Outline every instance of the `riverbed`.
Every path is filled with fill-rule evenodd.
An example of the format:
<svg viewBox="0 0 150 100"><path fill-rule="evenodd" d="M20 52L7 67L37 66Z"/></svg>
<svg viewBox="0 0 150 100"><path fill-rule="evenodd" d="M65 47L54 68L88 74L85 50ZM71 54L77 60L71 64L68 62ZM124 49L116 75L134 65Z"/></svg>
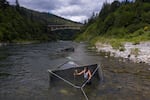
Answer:
<svg viewBox="0 0 150 100"><path fill-rule="evenodd" d="M99 63L102 67L104 75L104 80L96 86L87 86L85 90L89 100L149 100L150 98L150 66L146 64L138 64L131 61L120 61L119 58L107 57L106 59L105 54L97 52L88 48L86 44L82 43L76 43L69 41L59 41L57 42L46 43L36 44L31 44L9 45L0 47L0 100L58 100L86 100L81 92L81 91L76 90L71 87L65 87L61 89L56 87L52 88L49 87L49 78L47 70L56 68L59 65L65 62L70 58L75 61L82 65L90 64L95 63ZM74 52L59 52L63 49L68 47L72 47L76 48Z"/></svg>

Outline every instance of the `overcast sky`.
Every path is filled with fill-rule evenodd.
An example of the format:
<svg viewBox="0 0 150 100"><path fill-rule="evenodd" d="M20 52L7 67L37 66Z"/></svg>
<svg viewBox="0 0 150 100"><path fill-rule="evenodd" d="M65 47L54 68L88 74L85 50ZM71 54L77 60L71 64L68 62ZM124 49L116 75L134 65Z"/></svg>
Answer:
<svg viewBox="0 0 150 100"><path fill-rule="evenodd" d="M75 21L80 22L84 22L84 20L85 20L92 16L93 12L97 13L98 12L99 12L103 4L106 0L18 0L20 5L21 6L31 9L43 12L48 12L65 18ZM6 0L10 2L10 4L14 4L16 0ZM107 2L111 2L115 0L113 0L107 0Z"/></svg>

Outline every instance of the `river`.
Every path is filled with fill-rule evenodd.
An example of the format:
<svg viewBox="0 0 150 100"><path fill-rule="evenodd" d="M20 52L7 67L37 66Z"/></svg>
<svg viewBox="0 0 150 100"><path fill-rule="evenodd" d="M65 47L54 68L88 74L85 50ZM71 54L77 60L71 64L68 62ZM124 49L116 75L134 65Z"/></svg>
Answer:
<svg viewBox="0 0 150 100"><path fill-rule="evenodd" d="M59 90L59 88L55 88L51 89L49 86L49 78L47 70L52 69L68 60L69 57L73 59L81 64L86 64L97 63L101 64L103 70L104 76L104 80L96 86L85 91L89 99L90 100L150 100L150 66L145 64L138 64L128 61L123 61L119 58L107 57L107 59L103 53L97 53L89 48L83 43L76 43L69 41L61 41L57 42L46 43L36 44L16 45L12 45L4 46L0 47L0 100L61 100L86 100L80 91L75 90L70 86L68 91L68 89ZM60 52L61 49L69 47L73 47L75 48L75 52ZM73 91L78 91L75 95Z"/></svg>

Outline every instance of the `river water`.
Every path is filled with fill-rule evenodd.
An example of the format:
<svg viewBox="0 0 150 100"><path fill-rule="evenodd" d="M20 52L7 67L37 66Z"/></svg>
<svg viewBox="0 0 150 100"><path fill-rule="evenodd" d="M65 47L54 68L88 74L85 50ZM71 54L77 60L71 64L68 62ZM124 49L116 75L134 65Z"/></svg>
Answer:
<svg viewBox="0 0 150 100"><path fill-rule="evenodd" d="M122 58L105 57L104 53L97 53L89 48L83 43L76 43L68 41L58 41L60 42L43 43L39 44L17 45L11 45L0 47L0 100L61 100L86 100L81 92L81 91L73 89L73 88L68 86L68 89L50 88L49 85L49 76L47 70L52 69L61 64L65 62L70 58L83 65L95 63L101 64L103 71L104 75L104 79L99 85L93 86L89 86L85 87L85 92L90 100L150 100L150 66L145 64L136 64L126 60L126 61L120 59ZM76 48L74 52L60 52L62 48L72 47Z"/></svg>

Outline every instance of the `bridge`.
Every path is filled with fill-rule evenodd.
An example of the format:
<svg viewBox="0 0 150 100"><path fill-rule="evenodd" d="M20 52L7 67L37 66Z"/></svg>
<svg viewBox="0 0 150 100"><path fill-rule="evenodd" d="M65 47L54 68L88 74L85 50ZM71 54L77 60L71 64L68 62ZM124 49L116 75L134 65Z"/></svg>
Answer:
<svg viewBox="0 0 150 100"><path fill-rule="evenodd" d="M48 25L48 29L51 31L61 30L68 29L80 30L83 25Z"/></svg>

